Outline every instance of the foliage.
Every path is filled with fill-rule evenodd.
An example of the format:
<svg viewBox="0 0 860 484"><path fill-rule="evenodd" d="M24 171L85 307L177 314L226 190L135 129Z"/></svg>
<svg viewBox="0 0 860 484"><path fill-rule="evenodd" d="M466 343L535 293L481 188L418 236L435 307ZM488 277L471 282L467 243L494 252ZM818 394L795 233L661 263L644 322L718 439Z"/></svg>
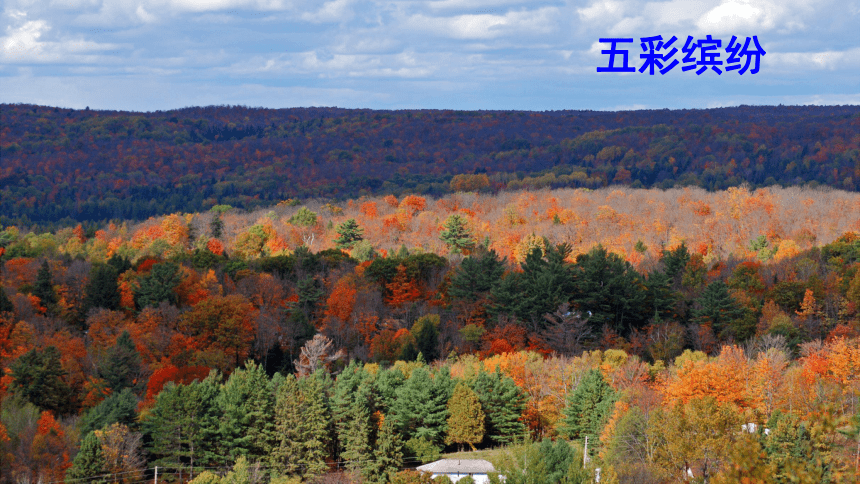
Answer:
<svg viewBox="0 0 860 484"><path fill-rule="evenodd" d="M446 424L448 416L447 402L449 397L447 388L443 388L441 378L431 378L429 371L422 366L412 371L411 375L396 391L396 399L391 410L390 419L395 422L400 433L414 436L416 438L424 438L437 446L442 443L446 430Z"/></svg>
<svg viewBox="0 0 860 484"><path fill-rule="evenodd" d="M81 432L85 435L90 432L98 430L115 423L124 424L130 426L136 426L137 415L136 413L138 400L129 387L124 389L115 391L86 413L81 420Z"/></svg>
<svg viewBox="0 0 860 484"><path fill-rule="evenodd" d="M363 472L368 481L372 483L383 484L390 482L395 473L402 467L404 461L403 448L403 444L400 436L397 432L395 424L392 420L386 419L381 428L374 453L374 459L368 463Z"/></svg>
<svg viewBox="0 0 860 484"><path fill-rule="evenodd" d="M40 408L60 413L67 413L73 409L72 390L63 379L66 374L62 367L60 360L60 351L54 346L49 346L41 351L33 349L23 355L10 365L12 380L9 387L11 391Z"/></svg>
<svg viewBox="0 0 860 484"><path fill-rule="evenodd" d="M554 442L550 440L544 440L539 443L527 443L508 447L504 455L493 462L496 472L490 475L490 483L533 484L557 483L570 484L584 484L592 481L591 473L583 467L582 450L575 444L569 444L566 440L559 439Z"/></svg>
<svg viewBox="0 0 860 484"><path fill-rule="evenodd" d="M723 190L745 182L756 187L812 182L840 189L856 190L857 141L847 135L858 112L855 106L745 106L716 110L625 113L560 112L466 112L407 110L384 112L330 108L254 109L238 106L215 106L147 113L65 109L23 104L4 104L0 110L0 124L10 127L0 154L9 173L3 181L8 189L0 199L0 224L25 226L32 222L75 225L75 221L105 221L116 218L137 220L172 212L201 212L211 208L225 219L234 213L220 209L228 204L248 210L298 198L415 192L442 193L503 188L602 187L611 183L658 188L693 185L709 190ZM468 160L483 160L480 174ZM11 253L25 248L10 242L6 247ZM164 159L182 163L154 163ZM132 171L144 175L128 178Z"/></svg>
<svg viewBox="0 0 860 484"><path fill-rule="evenodd" d="M466 220L457 213L448 217L444 225L444 230L441 231L439 237L449 248L454 253L467 253L476 245L471 234L466 225Z"/></svg>
<svg viewBox="0 0 860 484"><path fill-rule="evenodd" d="M174 291L181 281L181 277L179 267L173 263L157 263L151 267L149 274L139 278L138 283L134 290L135 302L140 309L149 306L157 306L160 302L165 301L176 304L176 295Z"/></svg>
<svg viewBox="0 0 860 484"><path fill-rule="evenodd" d="M363 229L360 228L355 219L348 219L347 221L337 227L338 238L333 241L339 249L350 249L363 240Z"/></svg>
<svg viewBox="0 0 860 484"><path fill-rule="evenodd" d="M243 457L256 461L260 461L270 454L275 440L272 418L275 400L270 384L270 380L261 366L249 360L243 368L237 368L223 385L216 399L216 403L220 416L220 444L224 449L223 454L230 456L232 460Z"/></svg>
<svg viewBox="0 0 860 484"><path fill-rule="evenodd" d="M121 301L121 297L117 280L119 272L113 265L107 264L96 264L92 267L89 280L85 288L85 298L82 313L87 314L91 308L103 308L111 310L116 310L120 309Z"/></svg>
<svg viewBox="0 0 860 484"><path fill-rule="evenodd" d="M66 472L66 479L71 480L86 479L104 475L107 468L102 451L101 444L96 436L93 432L89 432L83 439L78 453L73 461L72 465ZM106 482L105 478L99 482ZM88 481L91 482L98 482L100 481Z"/></svg>
<svg viewBox="0 0 860 484"><path fill-rule="evenodd" d="M112 391L119 392L127 388L138 390L142 389L141 372L141 359L128 331L123 331L114 345L107 349L100 362L98 374Z"/></svg>
<svg viewBox="0 0 860 484"><path fill-rule="evenodd" d="M493 372L480 371L471 384L481 404L481 409L485 416L484 435L491 442L496 445L511 443L525 434L526 428L522 420L526 397L520 387L509 377L505 375L504 376L498 368Z"/></svg>
<svg viewBox="0 0 860 484"><path fill-rule="evenodd" d="M482 442L484 435L484 424L485 416L481 408L481 404L476 394L464 383L458 383L448 404L449 417L447 422L448 430L446 438L446 444L456 443L460 444L467 443L475 450L474 444Z"/></svg>
<svg viewBox="0 0 860 484"><path fill-rule="evenodd" d="M301 207L288 221L291 225L307 227L307 226L311 226L317 223L317 214L311 211L306 207Z"/></svg>
<svg viewBox="0 0 860 484"><path fill-rule="evenodd" d="M569 393L565 410L565 417L561 431L571 439L583 439L587 437L592 444L596 444L601 433L604 425L617 398L617 394L605 380L600 370L594 369L588 371L574 391Z"/></svg>

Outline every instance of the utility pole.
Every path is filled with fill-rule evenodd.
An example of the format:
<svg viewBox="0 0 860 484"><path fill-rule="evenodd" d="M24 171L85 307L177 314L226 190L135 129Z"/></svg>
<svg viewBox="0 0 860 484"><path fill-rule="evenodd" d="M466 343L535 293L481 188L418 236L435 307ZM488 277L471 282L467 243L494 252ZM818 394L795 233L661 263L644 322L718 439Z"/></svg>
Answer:
<svg viewBox="0 0 860 484"><path fill-rule="evenodd" d="M158 466L155 466L155 473L154 484L158 484Z"/></svg>

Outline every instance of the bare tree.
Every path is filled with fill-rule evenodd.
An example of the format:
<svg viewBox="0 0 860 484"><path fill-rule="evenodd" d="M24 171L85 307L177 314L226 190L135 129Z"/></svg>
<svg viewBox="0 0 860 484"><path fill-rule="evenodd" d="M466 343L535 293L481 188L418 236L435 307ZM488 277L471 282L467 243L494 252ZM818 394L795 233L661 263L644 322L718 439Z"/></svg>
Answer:
<svg viewBox="0 0 860 484"><path fill-rule="evenodd" d="M305 376L313 373L318 369L323 367L332 362L345 356L345 352L342 348L332 355L329 355L333 345L330 339L321 334L317 334L301 348L301 352L299 360L294 361L299 376Z"/></svg>
<svg viewBox="0 0 860 484"><path fill-rule="evenodd" d="M544 315L544 319L548 322L544 329L538 333L538 337L551 349L558 354L568 356L578 354L583 350L584 343L593 336L592 331L587 318L583 317L581 313L576 311L571 311L569 303L562 303L555 313Z"/></svg>

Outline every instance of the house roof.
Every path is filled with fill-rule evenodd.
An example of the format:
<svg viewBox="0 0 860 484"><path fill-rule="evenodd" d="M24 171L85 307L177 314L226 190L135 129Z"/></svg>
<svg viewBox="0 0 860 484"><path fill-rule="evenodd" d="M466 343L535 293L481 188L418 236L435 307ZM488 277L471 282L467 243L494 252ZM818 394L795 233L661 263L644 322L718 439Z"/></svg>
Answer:
<svg viewBox="0 0 860 484"><path fill-rule="evenodd" d="M448 474L452 473L469 474L484 474L496 471L493 466L489 461L478 459L443 459L417 467L417 470L437 474Z"/></svg>

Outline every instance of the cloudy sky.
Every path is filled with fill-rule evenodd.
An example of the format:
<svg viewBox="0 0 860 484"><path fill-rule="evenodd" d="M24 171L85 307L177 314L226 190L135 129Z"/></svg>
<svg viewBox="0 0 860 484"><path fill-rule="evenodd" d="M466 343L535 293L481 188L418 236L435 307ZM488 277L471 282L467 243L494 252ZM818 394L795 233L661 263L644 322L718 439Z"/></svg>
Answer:
<svg viewBox="0 0 860 484"><path fill-rule="evenodd" d="M583 0L571 1L447 0L3 0L0 18L0 102L52 105L65 107L154 111L196 105L223 104L272 107L321 106L386 109L417 108L558 110L579 109L700 108L746 104L860 104L860 0L717 0L697 1ZM610 63L599 38L635 38L627 46L631 67L641 66L639 38L656 35L678 38L676 60L683 61L686 37L721 39L721 61L730 55L724 50L731 37L756 37L765 51L758 74L681 71L682 63L664 75L596 72Z"/></svg>

